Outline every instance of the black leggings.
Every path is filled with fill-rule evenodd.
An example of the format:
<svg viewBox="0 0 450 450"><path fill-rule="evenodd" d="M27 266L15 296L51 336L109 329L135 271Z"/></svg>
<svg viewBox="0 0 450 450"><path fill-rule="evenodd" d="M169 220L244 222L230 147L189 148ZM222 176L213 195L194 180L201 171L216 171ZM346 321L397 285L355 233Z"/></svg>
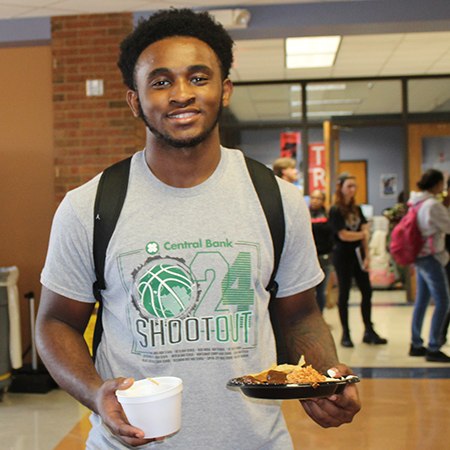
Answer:
<svg viewBox="0 0 450 450"><path fill-rule="evenodd" d="M352 278L354 278L362 296L361 307L361 312L366 331L372 331L371 314L371 304L372 290L368 272L361 270L355 251L342 253L335 252L333 260L338 280L339 290L338 305L340 318L342 326L344 332L349 332L348 315L348 304L350 292L352 285Z"/></svg>

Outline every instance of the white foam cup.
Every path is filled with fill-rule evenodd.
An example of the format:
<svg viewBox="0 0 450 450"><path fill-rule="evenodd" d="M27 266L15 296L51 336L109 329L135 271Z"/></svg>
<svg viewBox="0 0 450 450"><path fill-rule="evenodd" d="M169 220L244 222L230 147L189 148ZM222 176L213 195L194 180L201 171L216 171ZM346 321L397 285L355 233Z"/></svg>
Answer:
<svg viewBox="0 0 450 450"><path fill-rule="evenodd" d="M117 390L116 395L121 405L130 424L144 431L146 438L151 438L167 436L178 431L181 425L181 406L182 380L176 377L157 377L149 379L145 379L134 382L132 386L125 390Z"/></svg>

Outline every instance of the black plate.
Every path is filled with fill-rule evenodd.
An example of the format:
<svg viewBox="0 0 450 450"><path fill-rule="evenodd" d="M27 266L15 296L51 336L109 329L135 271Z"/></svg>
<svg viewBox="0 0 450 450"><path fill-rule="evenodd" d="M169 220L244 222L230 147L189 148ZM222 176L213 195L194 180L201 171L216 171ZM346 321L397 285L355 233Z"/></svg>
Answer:
<svg viewBox="0 0 450 450"><path fill-rule="evenodd" d="M355 376L347 379L333 381L321 382L314 388L311 383L299 384L250 384L242 382L242 377L234 378L228 381L227 386L234 388L239 388L246 396L254 398L263 399L281 400L292 399L298 399L321 398L328 397L334 394L341 394L348 383L356 383L361 380Z"/></svg>

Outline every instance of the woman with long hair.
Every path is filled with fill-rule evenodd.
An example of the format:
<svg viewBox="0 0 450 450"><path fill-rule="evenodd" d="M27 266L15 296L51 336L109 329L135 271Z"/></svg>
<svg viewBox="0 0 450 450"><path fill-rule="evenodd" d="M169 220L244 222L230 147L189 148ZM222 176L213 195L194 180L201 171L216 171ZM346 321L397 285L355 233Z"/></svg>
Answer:
<svg viewBox="0 0 450 450"><path fill-rule="evenodd" d="M447 194L442 203L439 198L444 188L444 177L442 172L432 169L428 169L423 174L417 185L421 192L412 192L408 204L412 207L417 208L417 224L425 243L414 265L416 273L416 295L412 323L412 338L409 356L425 356L426 361L450 363L450 357L440 350L442 345L441 336L450 303L450 297L448 281L446 276L445 267L449 259L449 255L445 247L445 235L450 233L450 215L448 209L450 198ZM432 317L428 346L424 348L424 343L421 334L425 314L431 297L434 298L435 309Z"/></svg>
<svg viewBox="0 0 450 450"><path fill-rule="evenodd" d="M348 304L353 277L362 295L361 306L361 311L365 329L362 342L370 344L386 344L387 340L381 337L375 332L371 321L372 297L372 291L368 271L370 262L368 245L370 236L368 223L360 208L355 202L355 198L357 187L355 176L347 172L340 175L337 180L334 203L329 212L329 217L335 245L333 260L338 280L339 291L338 304L340 319L343 331L341 345L345 347L353 347L354 345L351 339L348 317Z"/></svg>

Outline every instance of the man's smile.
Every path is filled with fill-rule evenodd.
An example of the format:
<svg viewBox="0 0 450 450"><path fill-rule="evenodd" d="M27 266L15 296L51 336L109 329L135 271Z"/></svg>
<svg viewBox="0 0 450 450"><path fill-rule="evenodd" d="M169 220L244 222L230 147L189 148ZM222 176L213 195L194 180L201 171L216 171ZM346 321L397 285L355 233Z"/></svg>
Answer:
<svg viewBox="0 0 450 450"><path fill-rule="evenodd" d="M168 114L168 118L175 121L179 124L187 124L191 122L200 115L200 111L197 109L190 108L188 109L179 109Z"/></svg>

